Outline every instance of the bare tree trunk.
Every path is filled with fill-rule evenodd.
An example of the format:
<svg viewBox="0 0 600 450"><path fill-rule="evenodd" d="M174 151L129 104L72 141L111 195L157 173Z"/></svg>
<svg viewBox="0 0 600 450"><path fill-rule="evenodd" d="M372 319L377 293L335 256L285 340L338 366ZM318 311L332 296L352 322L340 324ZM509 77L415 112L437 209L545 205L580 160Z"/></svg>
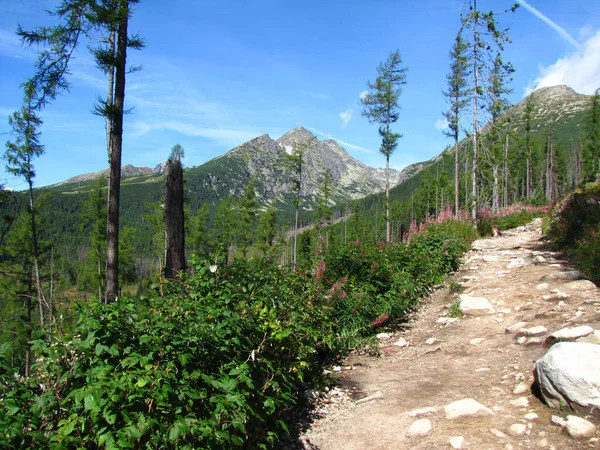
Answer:
<svg viewBox="0 0 600 450"><path fill-rule="evenodd" d="M508 132L505 137L505 141L504 164L504 207L506 208L508 205L508 171L509 173L508 164L509 139L509 137Z"/></svg>
<svg viewBox="0 0 600 450"><path fill-rule="evenodd" d="M493 192L492 207L493 211L498 212L499 208L499 169L497 164L494 164L492 169L493 171Z"/></svg>
<svg viewBox="0 0 600 450"><path fill-rule="evenodd" d="M478 191L477 188L478 151L478 121L477 117L478 107L478 66L477 61L478 49L477 45L478 41L478 32L477 15L474 15L473 32L473 150L472 173L472 195L471 202L472 206L471 210L472 222L474 228L477 224ZM474 11L476 11L476 1L474 0Z"/></svg>
<svg viewBox="0 0 600 450"><path fill-rule="evenodd" d="M455 137L455 216L458 217L459 211L459 150L458 139L459 138Z"/></svg>
<svg viewBox="0 0 600 450"><path fill-rule="evenodd" d="M40 325L44 325L44 314L43 310L45 301L43 295L40 279L39 270L39 252L37 234L35 217L34 206L33 187L32 180L28 179L29 191L29 206L31 221L31 226L33 250L34 275L35 279L37 298L40 320Z"/></svg>
<svg viewBox="0 0 600 450"><path fill-rule="evenodd" d="M389 180L389 154L386 154L386 242L389 243L391 239L390 222L390 210L389 206L390 200L389 202L390 197ZM389 124L388 126L388 136L389 134Z"/></svg>
<svg viewBox="0 0 600 450"><path fill-rule="evenodd" d="M163 192L164 198L164 216L166 233L167 239L165 269L165 277L169 279L175 278L180 272L185 270L184 221L184 189L183 170L179 158L177 156L166 165L164 176L165 183Z"/></svg>
<svg viewBox="0 0 600 450"><path fill-rule="evenodd" d="M118 26L117 37L117 55L115 63L115 85L113 129L110 138L110 149L111 153L110 164L109 193L107 231L107 259L106 282L106 303L115 301L118 294L118 254L119 230L120 187L124 106L126 70L127 29L128 23L128 0L122 0L119 4L124 10L123 18Z"/></svg>

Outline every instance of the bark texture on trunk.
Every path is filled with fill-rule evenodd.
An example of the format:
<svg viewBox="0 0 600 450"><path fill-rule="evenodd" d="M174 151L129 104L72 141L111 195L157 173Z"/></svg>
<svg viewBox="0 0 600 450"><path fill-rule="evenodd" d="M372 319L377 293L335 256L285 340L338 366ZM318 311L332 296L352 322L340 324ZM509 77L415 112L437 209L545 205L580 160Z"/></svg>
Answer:
<svg viewBox="0 0 600 450"><path fill-rule="evenodd" d="M128 14L124 14L123 18L117 29L117 46L115 70L114 118L112 122L113 128L110 134L110 161L108 201L107 242L106 298L106 303L115 301L119 291L118 278L118 254L119 232L120 189L121 169L123 123L125 88ZM128 0L122 0L121 6L128 13Z"/></svg>
<svg viewBox="0 0 600 450"><path fill-rule="evenodd" d="M185 270L184 219L184 191L183 170L179 159L175 158L168 163L165 169L164 178L165 182L163 191L164 201L164 215L167 243L166 248L165 277L171 279L175 278L180 272Z"/></svg>

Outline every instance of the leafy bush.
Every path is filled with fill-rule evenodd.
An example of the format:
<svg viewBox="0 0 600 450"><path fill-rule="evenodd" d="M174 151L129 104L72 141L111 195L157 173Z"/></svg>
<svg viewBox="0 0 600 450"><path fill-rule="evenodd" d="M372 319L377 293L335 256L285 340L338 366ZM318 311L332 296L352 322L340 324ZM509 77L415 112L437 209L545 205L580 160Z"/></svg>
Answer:
<svg viewBox="0 0 600 450"><path fill-rule="evenodd" d="M71 333L51 328L32 343L36 358L30 380L15 379L5 359L0 358L0 448L203 448L269 448L287 428L283 418L307 383L318 381L325 363L368 337L378 327L402 317L428 289L458 267L461 256L475 235L469 222L430 223L422 233L411 236L410 242L399 245L354 244L330 253L306 273L287 273L273 264L261 261L241 261L218 267L193 257L193 272L161 286L160 294L123 299L111 304L89 303L77 305L79 319Z"/></svg>
<svg viewBox="0 0 600 450"><path fill-rule="evenodd" d="M567 197L552 215L547 235L552 246L556 249L566 251L572 254L575 265L585 273L587 277L597 282L600 282L600 239L597 235L600 231L600 184L591 183Z"/></svg>

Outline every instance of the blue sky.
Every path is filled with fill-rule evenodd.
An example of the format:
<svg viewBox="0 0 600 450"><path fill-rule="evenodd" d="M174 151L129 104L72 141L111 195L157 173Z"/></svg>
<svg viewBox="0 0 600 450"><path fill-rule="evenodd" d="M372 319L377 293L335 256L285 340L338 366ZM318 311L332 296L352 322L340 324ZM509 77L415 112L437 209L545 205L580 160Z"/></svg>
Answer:
<svg viewBox="0 0 600 450"><path fill-rule="evenodd" d="M459 17L466 4L461 0L305 0L299 3L286 0L143 0L135 7L129 30L142 36L147 48L130 54L129 62L144 69L127 77L126 106L134 110L125 119L123 164L152 167L167 157L173 144L179 143L186 149L185 166L197 166L265 132L276 139L292 128L304 126L321 139L334 138L356 158L376 168L384 166L377 128L360 115L359 97L376 75L376 66L397 48L409 70L401 99L402 112L394 129L404 135L389 162L396 169L438 155L450 141L441 133L442 111L447 108L441 92L446 88L450 45L460 25ZM516 68L510 101L516 104L532 87L566 83L581 93L592 93L600 84L600 0L526 0L515 14L502 15L502 24L511 28L512 43L507 46L505 56ZM102 170L107 167L104 121L90 113L96 97L105 95L107 82L83 45L73 60L70 92L65 92L44 111L42 133L45 154L35 162L37 187L58 182L78 174ZM3 143L10 138L7 117L21 105L21 82L34 71L35 51L23 49L14 33L18 23L26 29L53 23L45 10L55 8L56 0L0 0L0 136ZM478 5L483 11L506 9L513 4L507 0L479 0ZM25 189L25 184L2 173L0 183L14 189Z"/></svg>

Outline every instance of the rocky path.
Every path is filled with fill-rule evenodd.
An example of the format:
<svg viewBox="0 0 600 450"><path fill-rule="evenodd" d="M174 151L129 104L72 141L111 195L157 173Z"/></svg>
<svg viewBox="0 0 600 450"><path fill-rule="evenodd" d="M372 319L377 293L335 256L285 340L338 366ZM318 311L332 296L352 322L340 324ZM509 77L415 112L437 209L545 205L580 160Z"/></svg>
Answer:
<svg viewBox="0 0 600 450"><path fill-rule="evenodd" d="M559 255L545 249L540 234L541 221L537 220L530 225L506 232L500 237L475 241L461 268L450 280L462 283L462 293L450 293L450 281L424 301L404 329L380 337L381 357L350 356L339 369L340 387L321 394L315 402L323 414L300 439L304 449L334 450L393 449L529 449L544 448L560 450L600 447L595 427L576 438L577 430L558 425L556 416L565 417L572 413L553 410L545 406L532 393L533 363L546 353L552 333L565 327L576 328L585 340L600 343L600 325L600 293L592 282L577 279ZM465 315L457 320L448 317L449 308L460 299Z"/></svg>

